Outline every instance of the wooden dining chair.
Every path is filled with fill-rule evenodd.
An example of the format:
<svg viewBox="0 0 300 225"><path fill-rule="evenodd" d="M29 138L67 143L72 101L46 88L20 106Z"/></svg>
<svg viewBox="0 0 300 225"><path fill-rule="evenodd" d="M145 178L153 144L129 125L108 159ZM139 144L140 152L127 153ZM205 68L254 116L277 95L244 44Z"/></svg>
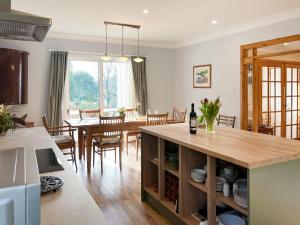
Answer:
<svg viewBox="0 0 300 225"><path fill-rule="evenodd" d="M93 109L83 110L79 109L79 115L81 120L85 119L86 118L99 118L101 114L101 109ZM82 142L83 148L83 156L85 157L86 140L86 133L84 133L83 136L83 144ZM97 136L96 134L95 136Z"/></svg>
<svg viewBox="0 0 300 225"><path fill-rule="evenodd" d="M183 110L185 109L181 109L174 107L173 112L173 117L174 121L180 123L184 123L185 121L187 109Z"/></svg>
<svg viewBox="0 0 300 225"><path fill-rule="evenodd" d="M228 116L219 114L219 116L217 120L217 125L224 124L226 126L228 126L234 128L235 124L236 117L234 116Z"/></svg>
<svg viewBox="0 0 300 225"><path fill-rule="evenodd" d="M137 153L136 156L136 162L138 159L138 152L139 142L139 138L140 134L141 134L139 130L127 130L126 132L125 130L126 140L126 148L127 154L128 156L129 147L128 149L129 137L133 137L135 138L136 148ZM138 111L137 110L136 108L127 108L125 111L125 113L126 117L130 117L129 118L133 116L134 112Z"/></svg>
<svg viewBox="0 0 300 225"><path fill-rule="evenodd" d="M163 125L167 124L168 117L168 113L160 114L153 114L147 113L146 122L146 126L148 126ZM136 158L138 158L138 152L140 137L141 137L139 134L137 144L137 151Z"/></svg>
<svg viewBox="0 0 300 225"><path fill-rule="evenodd" d="M125 116L128 118L132 117L134 114L134 112L137 112L137 108L126 108L125 111Z"/></svg>
<svg viewBox="0 0 300 225"><path fill-rule="evenodd" d="M119 150L119 162L120 170L122 170L122 159L123 137L123 128L124 124L125 116L120 116L104 117L100 116L99 121L99 136L93 138L93 165L94 167L95 159L95 154L96 154L100 155L101 161L101 175L103 172L103 153L107 151L115 151L115 163L116 161L116 148L120 149Z"/></svg>
<svg viewBox="0 0 300 225"><path fill-rule="evenodd" d="M71 126L65 126L49 127L47 118L45 114L45 112L42 116L42 118L43 124L45 128L51 136L51 137L55 142L56 144L63 153L65 155L71 155L71 159L68 159L68 161L71 161L75 163L76 171L77 172L76 152L76 143L74 137L74 133L75 129L72 129ZM70 152L64 152L65 149L70 149Z"/></svg>
<svg viewBox="0 0 300 225"><path fill-rule="evenodd" d="M99 117L101 114L101 109L89 110L83 110L79 109L79 115L81 120L85 118L99 118Z"/></svg>
<svg viewBox="0 0 300 225"><path fill-rule="evenodd" d="M167 124L168 114L169 113L161 114L149 114L148 112L147 116L146 123L147 126L162 125Z"/></svg>

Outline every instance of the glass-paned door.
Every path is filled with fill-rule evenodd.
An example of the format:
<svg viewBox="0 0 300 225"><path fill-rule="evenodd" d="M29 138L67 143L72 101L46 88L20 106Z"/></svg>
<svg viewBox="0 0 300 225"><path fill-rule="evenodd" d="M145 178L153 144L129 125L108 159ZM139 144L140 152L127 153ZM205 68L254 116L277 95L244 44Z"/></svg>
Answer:
<svg viewBox="0 0 300 225"><path fill-rule="evenodd" d="M293 139L300 139L300 64L290 64L273 61L274 62L263 62L265 61L259 63L260 79L260 93L259 95L261 99L260 104L260 125L265 125L273 128L274 132L274 135Z"/></svg>
<svg viewBox="0 0 300 225"><path fill-rule="evenodd" d="M295 138L299 139L300 137L300 65L296 65L288 64L286 66L286 137L295 139Z"/></svg>
<svg viewBox="0 0 300 225"><path fill-rule="evenodd" d="M261 113L260 124L265 125L269 127L273 127L274 135L278 136L282 136L282 77L282 65L270 64L264 63L266 64L261 64L259 68L260 70L261 89L260 91L261 101L261 105L260 109Z"/></svg>

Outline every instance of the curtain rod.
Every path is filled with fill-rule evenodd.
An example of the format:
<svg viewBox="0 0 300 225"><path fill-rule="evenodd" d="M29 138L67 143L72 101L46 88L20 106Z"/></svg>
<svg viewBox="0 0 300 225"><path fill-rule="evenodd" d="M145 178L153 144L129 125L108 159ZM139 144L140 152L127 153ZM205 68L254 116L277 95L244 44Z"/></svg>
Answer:
<svg viewBox="0 0 300 225"><path fill-rule="evenodd" d="M93 55L97 55L102 56L100 55L105 55L105 53L93 52L87 52L77 51L73 51L58 49L49 49L50 52L55 51L66 51L72 54L80 54ZM107 54L110 56L116 57L120 57L122 55L120 54ZM127 56L136 56L138 55L124 54ZM149 56L141 56L146 58Z"/></svg>

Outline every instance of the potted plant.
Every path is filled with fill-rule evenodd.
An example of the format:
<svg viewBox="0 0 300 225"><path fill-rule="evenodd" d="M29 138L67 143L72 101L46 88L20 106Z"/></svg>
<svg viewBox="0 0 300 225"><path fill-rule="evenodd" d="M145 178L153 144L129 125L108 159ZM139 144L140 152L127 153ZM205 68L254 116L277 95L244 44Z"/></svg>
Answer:
<svg viewBox="0 0 300 225"><path fill-rule="evenodd" d="M215 122L221 106L220 98L219 97L214 100L209 100L206 98L202 100L201 99L201 104L199 108L202 114L203 115L199 116L199 122L201 123L205 122L206 128L206 132L209 133L215 133Z"/></svg>
<svg viewBox="0 0 300 225"><path fill-rule="evenodd" d="M12 119L12 117L6 108L2 105L0 105L0 135L3 136L6 134L7 130L15 128L14 127L14 123Z"/></svg>
<svg viewBox="0 0 300 225"><path fill-rule="evenodd" d="M124 107L122 107L117 110L120 116L125 116L126 110Z"/></svg>

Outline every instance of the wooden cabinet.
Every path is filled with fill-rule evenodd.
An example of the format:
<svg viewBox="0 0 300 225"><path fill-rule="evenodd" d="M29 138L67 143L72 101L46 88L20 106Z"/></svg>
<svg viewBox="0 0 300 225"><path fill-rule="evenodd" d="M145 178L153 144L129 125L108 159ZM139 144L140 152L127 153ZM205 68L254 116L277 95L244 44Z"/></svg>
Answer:
<svg viewBox="0 0 300 225"><path fill-rule="evenodd" d="M27 94L28 82L28 54L27 52L11 49L0 48L0 104L10 105L19 104L27 104L28 102Z"/></svg>

